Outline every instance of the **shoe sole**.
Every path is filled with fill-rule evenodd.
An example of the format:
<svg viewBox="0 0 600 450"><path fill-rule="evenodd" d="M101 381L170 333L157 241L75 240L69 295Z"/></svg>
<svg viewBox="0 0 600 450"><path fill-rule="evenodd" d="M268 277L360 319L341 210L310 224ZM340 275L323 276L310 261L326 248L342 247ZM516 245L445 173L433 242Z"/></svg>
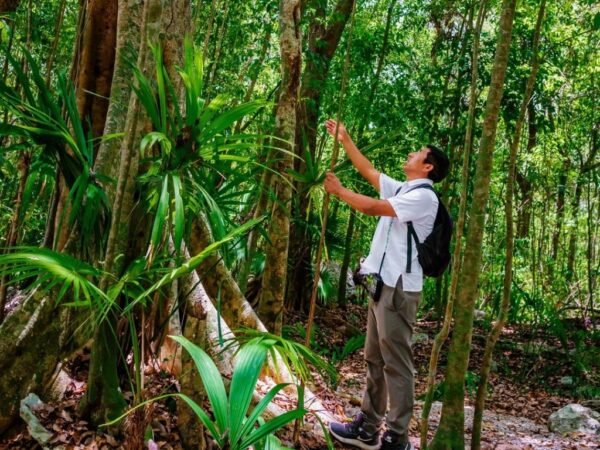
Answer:
<svg viewBox="0 0 600 450"><path fill-rule="evenodd" d="M345 438L336 434L330 427L329 431L334 438L343 443L347 444L367 450L375 450L379 449L380 445L379 439L375 444L370 445L365 442L355 439Z"/></svg>

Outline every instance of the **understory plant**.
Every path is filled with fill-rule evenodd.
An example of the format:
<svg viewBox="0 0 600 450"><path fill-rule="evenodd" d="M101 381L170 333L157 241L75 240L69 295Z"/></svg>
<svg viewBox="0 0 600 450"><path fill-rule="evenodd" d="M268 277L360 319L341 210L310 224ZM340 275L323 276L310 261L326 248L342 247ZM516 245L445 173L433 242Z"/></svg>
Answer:
<svg viewBox="0 0 600 450"><path fill-rule="evenodd" d="M276 341L257 337L252 339L243 345L237 354L233 375L228 394L222 378L214 362L203 350L182 336L170 336L190 354L201 378L211 407L213 417L192 399L181 393L169 395L181 398L193 411L206 428L220 449L241 450L261 443L265 446L271 446L276 442L267 438L289 423L304 416L307 412L303 406L302 390L298 390L298 407L265 422L262 416L277 394L291 383L281 383L271 388L254 408L249 410L258 379L265 363L269 352Z"/></svg>

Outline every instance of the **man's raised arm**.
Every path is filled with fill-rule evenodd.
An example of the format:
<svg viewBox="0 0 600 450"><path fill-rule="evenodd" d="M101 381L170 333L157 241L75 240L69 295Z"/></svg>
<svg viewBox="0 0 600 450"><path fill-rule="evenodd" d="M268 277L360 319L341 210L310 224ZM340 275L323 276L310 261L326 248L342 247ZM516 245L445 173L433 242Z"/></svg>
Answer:
<svg viewBox="0 0 600 450"><path fill-rule="evenodd" d="M369 160L362 154L352 140L343 123L340 122L338 128L338 139L342 145L345 151L352 163L361 175L379 192L380 188L379 183L380 172L376 170ZM332 136L334 136L337 124L335 120L330 119L325 122L326 131Z"/></svg>

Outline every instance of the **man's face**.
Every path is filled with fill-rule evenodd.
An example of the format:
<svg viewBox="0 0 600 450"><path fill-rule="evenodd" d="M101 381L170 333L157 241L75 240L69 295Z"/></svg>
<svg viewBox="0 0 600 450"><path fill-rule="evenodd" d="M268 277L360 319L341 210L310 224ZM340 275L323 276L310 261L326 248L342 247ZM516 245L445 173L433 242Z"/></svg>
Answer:
<svg viewBox="0 0 600 450"><path fill-rule="evenodd" d="M415 175L419 175L426 178L428 172L434 167L430 163L426 163L425 160L430 151L427 147L423 147L418 151L409 153L406 161L404 165L404 172L408 175L409 173Z"/></svg>

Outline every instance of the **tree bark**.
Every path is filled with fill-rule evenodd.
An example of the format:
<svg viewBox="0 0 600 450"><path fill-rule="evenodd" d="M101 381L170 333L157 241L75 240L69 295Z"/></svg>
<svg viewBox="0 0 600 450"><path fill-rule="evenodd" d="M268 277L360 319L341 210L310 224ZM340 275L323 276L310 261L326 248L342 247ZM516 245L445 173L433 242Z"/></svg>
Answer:
<svg viewBox="0 0 600 450"><path fill-rule="evenodd" d="M112 208L111 224L107 242L103 268L106 273L119 275L126 262L123 258L116 259L118 255L123 254L127 251L130 220L129 213L133 208L135 183L139 154L138 147L142 132L143 119L139 101L133 93L130 97L124 128L126 137L121 141L119 170ZM117 365L119 356L116 332L116 317L114 312L109 312L99 325L95 332L91 351L87 390L80 403L80 411L83 416L89 417L94 424L104 423L121 415L126 405L119 388ZM140 35L137 64L144 73L148 71L150 59L146 41L160 32L162 6L159 0L153 0L145 4ZM108 281L106 277L101 282L101 289L108 288Z"/></svg>
<svg viewBox="0 0 600 450"><path fill-rule="evenodd" d="M558 255L559 243L564 217L565 194L566 188L568 171L569 171L570 162L568 158L564 158L562 169L559 174L558 181L556 201L556 225L555 225L552 237L552 256L553 264L556 264Z"/></svg>
<svg viewBox="0 0 600 450"><path fill-rule="evenodd" d="M301 83L300 101L297 106L295 137L295 154L300 157L294 160L294 169L302 173L306 149L310 154L314 162L316 157L318 119L323 88L327 79L331 62L340 41L341 37L354 5L354 0L338 0L331 15L328 26L326 26L327 19L325 3L319 0L312 0L310 5L306 5L305 9L313 9L315 14L310 21L308 37L308 51ZM302 183L294 183L298 194L293 206L293 216L295 220L290 233L289 260L290 274L288 278L286 290L287 303L297 310L303 309L308 303L309 290L304 288L310 285L312 279L311 258L313 244L306 225L309 201L308 193Z"/></svg>
<svg viewBox="0 0 600 450"><path fill-rule="evenodd" d="M474 305L477 295L477 284L481 268L482 246L486 207L489 196L491 168L493 162L492 158L495 142L499 112L509 54L516 0L503 0L496 52L492 72L492 77L488 95L475 177L473 199L469 215L471 219L467 235L464 259L460 276L461 289L457 296L455 312L455 326L450 345L446 375L446 388L440 424L431 445L431 449L464 449L464 380L467 369L472 335Z"/></svg>
<svg viewBox="0 0 600 450"><path fill-rule="evenodd" d="M77 67L74 80L76 88L76 97L78 109L81 117L85 117L84 128L88 128L88 119L93 137L101 136L103 132L109 103L115 58L115 49L117 33L118 5L118 0L90 0L85 10L84 25L81 42L76 55Z"/></svg>
<svg viewBox="0 0 600 450"><path fill-rule="evenodd" d="M266 264L264 272L257 311L267 329L276 334L281 334L283 309L286 285L288 254L290 219L290 205L292 197L291 179L287 171L292 168L292 158L288 152L279 154L274 168L280 175L272 181L275 196L268 233L271 241L266 250ZM295 133L302 61L301 57L302 45L300 22L300 0L280 0L280 41L282 81L280 95L276 109L275 124L275 135L283 142L293 142ZM293 146L284 143L285 151L294 152Z"/></svg>
<svg viewBox="0 0 600 450"><path fill-rule="evenodd" d="M492 360L493 351L508 317L511 293L514 240L513 207L513 199L515 187L515 177L518 151L520 143L522 130L528 103L530 101L540 64L538 52L542 24L545 12L545 0L542 0L539 11L533 39L531 69L527 82L516 125L513 139L510 148L507 183L505 210L506 224L506 260L505 264L502 300L498 318L491 331L486 342L480 375L480 380L476 396L471 446L472 450L479 450L481 446L481 430L485 400L487 393L487 386Z"/></svg>
<svg viewBox="0 0 600 450"><path fill-rule="evenodd" d="M429 363L426 394L421 417L421 447L426 450L427 446L428 421L433 399L433 392L439 355L442 346L448 336L452 318L462 260L462 243L466 217L469 179L469 170L473 139L473 130L475 118L475 110L478 96L477 91L479 51L481 31L486 14L487 0L481 0L475 25L472 50L470 96L467 124L465 136L461 182L462 186L459 208L459 217L456 225L455 240L455 246L452 258L451 278L448 298L442 327L439 333L435 336Z"/></svg>
<svg viewBox="0 0 600 450"><path fill-rule="evenodd" d="M235 280L218 253L213 253L207 257L197 270L206 292L215 303L220 300L222 307L221 312L228 325L233 329L244 327L252 328L261 331L266 331L266 329L240 290ZM191 252L197 254L214 242L206 218L199 215L193 222L188 245Z"/></svg>
<svg viewBox="0 0 600 450"><path fill-rule="evenodd" d="M339 306L345 308L347 304L346 294L347 282L347 273L350 266L350 262L352 254L352 247L354 232L354 228L356 217L356 210L351 209L347 228L344 246L344 254L340 271L340 277L338 283L338 302Z"/></svg>
<svg viewBox="0 0 600 450"><path fill-rule="evenodd" d="M9 13L15 12L19 6L21 2L21 0L0 0L0 14Z"/></svg>

